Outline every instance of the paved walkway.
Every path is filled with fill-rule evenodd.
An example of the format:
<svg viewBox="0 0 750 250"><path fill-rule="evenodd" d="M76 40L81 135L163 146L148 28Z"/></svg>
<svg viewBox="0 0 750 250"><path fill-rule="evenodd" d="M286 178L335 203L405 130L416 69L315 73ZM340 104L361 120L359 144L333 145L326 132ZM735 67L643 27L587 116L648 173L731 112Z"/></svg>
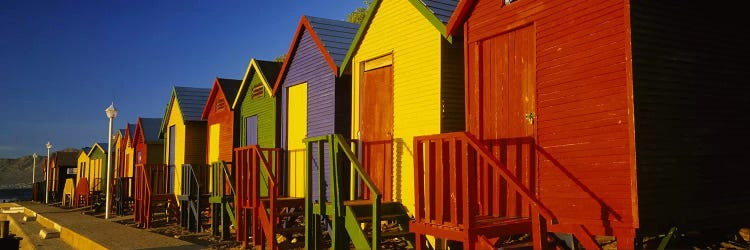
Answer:
<svg viewBox="0 0 750 250"><path fill-rule="evenodd" d="M210 249L210 248L144 230L139 229L87 215L82 214L81 211L70 210L49 206L35 202L18 202L17 204L26 208L27 215L31 211L36 212L38 221L43 224L45 218L61 227L61 240L73 247L77 249L96 249L100 248L113 249ZM25 233L28 235L36 234L38 238L38 231Z"/></svg>

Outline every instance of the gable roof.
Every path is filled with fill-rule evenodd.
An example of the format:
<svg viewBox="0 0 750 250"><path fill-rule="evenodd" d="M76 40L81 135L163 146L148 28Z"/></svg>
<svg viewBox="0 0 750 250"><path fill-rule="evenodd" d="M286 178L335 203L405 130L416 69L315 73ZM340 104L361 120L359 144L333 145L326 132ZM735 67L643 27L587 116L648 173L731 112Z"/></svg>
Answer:
<svg viewBox="0 0 750 250"><path fill-rule="evenodd" d="M90 149L87 154L89 155L87 156L91 156L91 155L97 148L101 150L104 154L107 154L107 149L104 148L108 148L108 143L103 143L95 142Z"/></svg>
<svg viewBox="0 0 750 250"><path fill-rule="evenodd" d="M145 142L148 143L158 142L162 142L163 140L159 138L160 126L162 122L162 118L144 118L138 117L138 123L136 126L140 125L140 129L138 132L142 134Z"/></svg>
<svg viewBox="0 0 750 250"><path fill-rule="evenodd" d="M275 95L289 68L291 59L301 39L302 32L307 31L322 53L324 58L334 74L335 78L339 76L339 68L345 60L347 50L351 45L356 36L359 25L343 21L303 15L297 29L280 71L280 77L277 78L273 89L273 94Z"/></svg>
<svg viewBox="0 0 750 250"><path fill-rule="evenodd" d="M276 82L280 70L282 66L281 62L266 61L262 60L258 60L254 59L251 59L239 89L238 93L232 103L232 109L236 108L239 101L243 95L250 87L251 82L255 73L259 74L261 82L268 94L272 96L273 94L272 88L273 88L272 84Z"/></svg>
<svg viewBox="0 0 750 250"><path fill-rule="evenodd" d="M225 98L224 100L227 104L231 104L229 100L234 100L237 95L239 89L242 82L241 80L220 78L216 77L212 87L209 95L206 101L200 118L204 120L208 118L208 115L211 109L210 105L217 96L218 91L221 91ZM228 105L232 109L231 105Z"/></svg>
<svg viewBox="0 0 750 250"><path fill-rule="evenodd" d="M120 138L124 137L125 133L125 129L118 129L115 134L115 136L120 137Z"/></svg>
<svg viewBox="0 0 750 250"><path fill-rule="evenodd" d="M126 123L128 124L126 124L128 139L132 141L135 131L135 124Z"/></svg>
<svg viewBox="0 0 750 250"><path fill-rule="evenodd" d="M88 154L91 149L91 147L84 147L80 149L82 150L78 152L77 156L80 157L81 154L88 156Z"/></svg>
<svg viewBox="0 0 750 250"><path fill-rule="evenodd" d="M459 0L408 0L416 9L420 13L447 39L450 41L452 40L450 36L446 31L446 27L451 15L455 10ZM352 58L354 52L358 49L359 45L364 37L364 34L369 27L376 12L383 0L374 0L369 8L362 24L356 34L354 40L348 50L339 70L340 70L339 74L343 74L347 70Z"/></svg>
<svg viewBox="0 0 750 250"><path fill-rule="evenodd" d="M168 122L168 117L171 111L173 103L177 102L180 108L181 114L183 118L183 122L192 121L203 121L201 115L211 89L206 88L184 87L174 86L169 103L167 103L166 109L162 121L160 132L160 137L163 132Z"/></svg>
<svg viewBox="0 0 750 250"><path fill-rule="evenodd" d="M458 4L455 11L454 11L446 25L446 33L449 35L453 34L465 21L476 2L475 0L461 0Z"/></svg>

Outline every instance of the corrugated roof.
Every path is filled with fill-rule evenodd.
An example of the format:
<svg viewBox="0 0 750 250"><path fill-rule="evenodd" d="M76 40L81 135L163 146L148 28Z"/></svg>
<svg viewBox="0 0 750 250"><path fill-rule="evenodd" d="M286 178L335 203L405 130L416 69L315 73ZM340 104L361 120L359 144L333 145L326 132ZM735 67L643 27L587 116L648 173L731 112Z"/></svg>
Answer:
<svg viewBox="0 0 750 250"><path fill-rule="evenodd" d="M234 100L236 97L239 91L242 82L241 80L231 79L221 78L217 78L217 80L222 90L225 97L225 99L228 103Z"/></svg>
<svg viewBox="0 0 750 250"><path fill-rule="evenodd" d="M459 0L420 0L443 24L447 24L451 16L455 10L458 4Z"/></svg>
<svg viewBox="0 0 750 250"><path fill-rule="evenodd" d="M163 141L159 137L160 127L162 122L162 118L140 118L141 125L142 131L144 135L145 140L147 143L154 142L158 142Z"/></svg>
<svg viewBox="0 0 750 250"><path fill-rule="evenodd" d="M183 117L183 121L201 121L201 115L210 92L210 88L180 87L174 86L174 92Z"/></svg>
<svg viewBox="0 0 750 250"><path fill-rule="evenodd" d="M343 61L352 42L359 28L359 24L354 24L349 22L311 16L304 16L308 19L313 30L318 36L329 54L336 64L339 67Z"/></svg>

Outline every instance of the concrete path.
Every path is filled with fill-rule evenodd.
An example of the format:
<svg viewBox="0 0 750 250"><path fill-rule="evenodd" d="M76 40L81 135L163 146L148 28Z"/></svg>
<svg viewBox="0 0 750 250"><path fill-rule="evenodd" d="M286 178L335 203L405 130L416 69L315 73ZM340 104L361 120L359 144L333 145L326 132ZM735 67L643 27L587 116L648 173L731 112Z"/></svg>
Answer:
<svg viewBox="0 0 750 250"><path fill-rule="evenodd" d="M17 204L26 208L27 215L36 213L39 225L50 228L59 227L61 240L76 249L211 249L209 248L170 237L123 225L113 221L108 221L88 215L84 215L80 211L63 209L34 202L18 202ZM38 232L27 232L27 234L38 234Z"/></svg>

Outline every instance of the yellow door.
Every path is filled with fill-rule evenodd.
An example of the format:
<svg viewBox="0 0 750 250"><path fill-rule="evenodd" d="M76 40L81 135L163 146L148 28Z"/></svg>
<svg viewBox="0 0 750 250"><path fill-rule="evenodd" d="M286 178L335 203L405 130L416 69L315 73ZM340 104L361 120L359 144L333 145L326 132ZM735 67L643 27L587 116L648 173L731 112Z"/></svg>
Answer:
<svg viewBox="0 0 750 250"><path fill-rule="evenodd" d="M307 83L302 83L288 88L287 111L287 147L289 168L289 195L293 197L305 197L305 177L306 171L305 166L306 162L305 145L303 141L306 137L307 119Z"/></svg>

